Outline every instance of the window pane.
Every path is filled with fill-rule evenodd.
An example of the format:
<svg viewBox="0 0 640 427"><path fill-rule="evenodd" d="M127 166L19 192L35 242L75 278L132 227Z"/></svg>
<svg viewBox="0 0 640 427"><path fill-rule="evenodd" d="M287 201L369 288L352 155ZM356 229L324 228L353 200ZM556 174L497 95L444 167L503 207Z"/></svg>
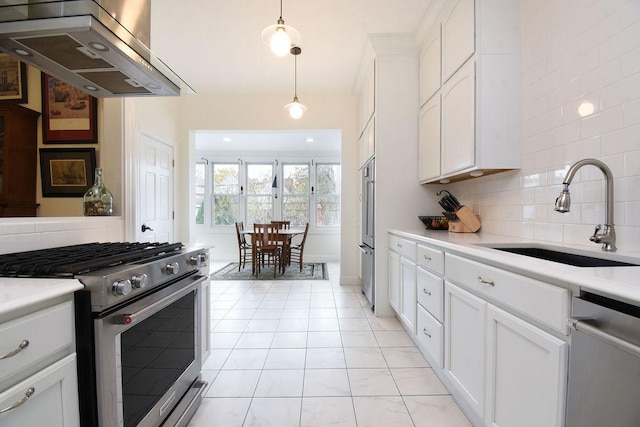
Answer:
<svg viewBox="0 0 640 427"><path fill-rule="evenodd" d="M195 166L195 181L196 223L198 225L204 225L204 212L205 208L204 203L204 197L206 189L205 182L206 184L206 165L203 163L197 163Z"/></svg>
<svg viewBox="0 0 640 427"><path fill-rule="evenodd" d="M247 167L247 193L250 195L270 195L272 191L273 169L272 164L249 164Z"/></svg>
<svg viewBox="0 0 640 427"><path fill-rule="evenodd" d="M317 194L340 194L341 184L341 169L339 164L319 164L317 167Z"/></svg>
<svg viewBox="0 0 640 427"><path fill-rule="evenodd" d="M292 226L304 226L309 220L309 196L301 196L283 195L283 220L290 221Z"/></svg>
<svg viewBox="0 0 640 427"><path fill-rule="evenodd" d="M224 226L231 225L237 220L239 209L239 166L236 164L213 164L213 225L222 225Z"/></svg>
<svg viewBox="0 0 640 427"><path fill-rule="evenodd" d="M295 165L285 164L283 167L283 194L308 194L309 190L309 164Z"/></svg>
<svg viewBox="0 0 640 427"><path fill-rule="evenodd" d="M247 224L262 223L269 223L273 218L272 203L272 199L270 195L266 196L247 196Z"/></svg>
<svg viewBox="0 0 640 427"><path fill-rule="evenodd" d="M340 195L330 196L326 196L319 196L317 200L317 226L321 227L324 226L340 226Z"/></svg>

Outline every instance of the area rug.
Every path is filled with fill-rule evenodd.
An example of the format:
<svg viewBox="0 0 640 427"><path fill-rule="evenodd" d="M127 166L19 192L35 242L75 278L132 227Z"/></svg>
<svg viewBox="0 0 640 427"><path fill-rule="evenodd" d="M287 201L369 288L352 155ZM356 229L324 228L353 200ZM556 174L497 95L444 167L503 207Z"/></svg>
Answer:
<svg viewBox="0 0 640 427"><path fill-rule="evenodd" d="M297 265L288 266L284 274L278 273L274 276L272 266L266 266L262 268L259 275L253 275L250 263L246 264L244 268L238 271L238 263L233 262L210 275L212 280L328 280L328 273L326 263L303 263L303 268L301 272Z"/></svg>

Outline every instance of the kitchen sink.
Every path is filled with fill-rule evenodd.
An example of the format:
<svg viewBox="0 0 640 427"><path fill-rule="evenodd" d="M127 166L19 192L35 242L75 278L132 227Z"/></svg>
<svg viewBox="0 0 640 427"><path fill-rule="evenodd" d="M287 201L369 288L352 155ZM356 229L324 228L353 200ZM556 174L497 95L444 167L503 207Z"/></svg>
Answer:
<svg viewBox="0 0 640 427"><path fill-rule="evenodd" d="M579 267L627 267L640 266L640 259L610 254L604 254L601 256L586 255L578 250L571 250L563 248L555 248L535 245L527 246L488 245L483 244L478 246L483 246L502 251L521 255Z"/></svg>

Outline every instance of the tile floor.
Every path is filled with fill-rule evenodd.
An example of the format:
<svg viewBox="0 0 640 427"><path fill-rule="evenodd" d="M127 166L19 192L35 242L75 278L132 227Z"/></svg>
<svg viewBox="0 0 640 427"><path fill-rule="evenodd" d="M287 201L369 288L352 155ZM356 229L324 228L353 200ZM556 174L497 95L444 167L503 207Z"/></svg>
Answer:
<svg viewBox="0 0 640 427"><path fill-rule="evenodd" d="M189 427L294 426L335 426L382 427L390 426L469 427L470 424L396 319L374 317L358 286L339 286L339 266L329 263L329 281L213 281L211 308L211 353L203 368L203 377L209 384L203 403L191 421Z"/></svg>

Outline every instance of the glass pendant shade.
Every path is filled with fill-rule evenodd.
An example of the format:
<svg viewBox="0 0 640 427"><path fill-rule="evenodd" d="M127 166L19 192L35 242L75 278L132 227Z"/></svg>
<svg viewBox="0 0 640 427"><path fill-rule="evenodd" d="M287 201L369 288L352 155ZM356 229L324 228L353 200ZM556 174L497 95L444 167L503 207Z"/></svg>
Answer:
<svg viewBox="0 0 640 427"><path fill-rule="evenodd" d="M262 39L265 44L268 45L274 54L281 57L288 54L292 46L299 44L300 37L299 33L292 27L285 25L284 20L279 19L275 25L272 25L264 29L262 33Z"/></svg>
<svg viewBox="0 0 640 427"><path fill-rule="evenodd" d="M291 118L296 119L300 119L306 110L308 108L302 104L298 102L298 98L294 96L293 102L289 103L283 107L289 112Z"/></svg>

